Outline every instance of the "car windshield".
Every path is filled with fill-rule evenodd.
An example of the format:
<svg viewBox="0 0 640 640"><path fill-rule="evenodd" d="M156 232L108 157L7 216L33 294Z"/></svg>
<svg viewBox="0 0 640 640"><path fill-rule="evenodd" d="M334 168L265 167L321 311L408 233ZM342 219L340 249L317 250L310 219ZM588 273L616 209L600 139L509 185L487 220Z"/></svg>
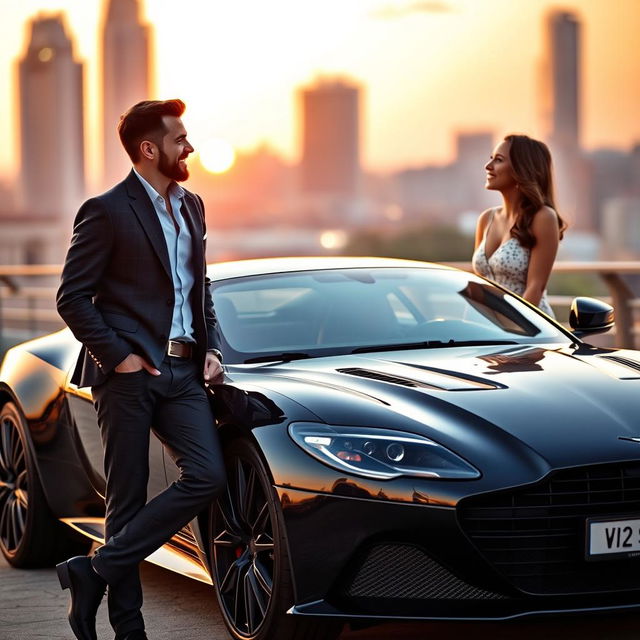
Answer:
<svg viewBox="0 0 640 640"><path fill-rule="evenodd" d="M289 359L397 348L446 347L468 344L519 344L568 342L570 338L538 312L487 281L465 272L443 269L386 267L369 269L361 268L309 271L236 278L214 284L214 301L228 362L234 363L275 359Z"/></svg>

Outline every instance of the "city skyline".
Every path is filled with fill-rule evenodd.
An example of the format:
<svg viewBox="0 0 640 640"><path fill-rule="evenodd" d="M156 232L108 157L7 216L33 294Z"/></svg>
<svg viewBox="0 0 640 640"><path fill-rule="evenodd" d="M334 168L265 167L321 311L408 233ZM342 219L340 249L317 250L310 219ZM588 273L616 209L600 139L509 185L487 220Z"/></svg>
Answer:
<svg viewBox="0 0 640 640"><path fill-rule="evenodd" d="M43 218L59 216L74 209L85 195L85 180L83 110L83 66L75 54L73 42L61 16L35 17L29 24L29 44L24 57L19 61L20 133L21 164L19 198L19 208L31 215Z"/></svg>
<svg viewBox="0 0 640 640"><path fill-rule="evenodd" d="M546 17L546 42L542 68L543 78L541 101L543 109L542 118L545 127L544 136L552 145L576 150L580 148L581 120L581 62L582 40L581 33L583 28L579 17L562 11L555 11Z"/></svg>
<svg viewBox="0 0 640 640"><path fill-rule="evenodd" d="M140 0L105 0L104 22L100 25L102 50L102 186L108 188L124 176L130 166L129 158L123 152L116 130L121 114L134 103L150 98L152 94L151 84L151 59L153 54L150 47L151 35L151 28L140 21Z"/></svg>
<svg viewBox="0 0 640 640"><path fill-rule="evenodd" d="M627 149L640 138L640 123L635 115L640 107L640 90L632 80L640 75L640 60L632 41L640 23L640 3L629 0L587 0L558 3L540 0L513 3L505 0L426 2L364 0L348 4L329 1L320 6L302 0L263 4L240 0L232 6L184 0L178 9L164 0L147 0L142 3L142 20L152 25L155 35L157 97L183 96L189 106L185 119L197 147L211 137L223 137L243 151L265 142L289 161L300 160L295 124L295 90L320 75L342 75L362 85L367 95L363 116L363 168L370 170L389 170L429 163L444 163L453 158L455 131L492 130L498 135L515 130L541 136L538 67L541 59L545 15L553 8L576 12L583 25L583 143L587 149L607 146ZM16 175L16 109L8 97L15 94L13 71L7 71L24 49L24 22L40 10L63 9L86 72L87 140L99 139L99 28L104 2L25 0L17 7L3 2L1 12L4 40L0 48L0 77L7 91L1 91L5 104L0 104L1 135L11 143L0 149L0 174ZM89 173L95 181L96 151L88 150ZM249 8L254 20L245 20Z"/></svg>
<svg viewBox="0 0 640 640"><path fill-rule="evenodd" d="M358 195L361 169L360 158L360 116L362 108L360 96L362 90L358 85L347 83L338 79L323 79L313 84L300 88L298 93L299 109L298 117L302 151L300 163L300 186L303 192L310 194L336 196L353 199Z"/></svg>

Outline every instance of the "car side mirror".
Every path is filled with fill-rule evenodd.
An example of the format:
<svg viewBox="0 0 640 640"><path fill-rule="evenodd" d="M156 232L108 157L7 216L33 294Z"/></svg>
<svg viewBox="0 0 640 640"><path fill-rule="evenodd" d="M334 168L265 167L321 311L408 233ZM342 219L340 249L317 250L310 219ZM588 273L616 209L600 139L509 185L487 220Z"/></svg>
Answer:
<svg viewBox="0 0 640 640"><path fill-rule="evenodd" d="M614 326L615 320L614 308L610 305L600 300L587 297L576 297L572 302L570 311L569 322L571 328L574 334L579 337L607 332Z"/></svg>

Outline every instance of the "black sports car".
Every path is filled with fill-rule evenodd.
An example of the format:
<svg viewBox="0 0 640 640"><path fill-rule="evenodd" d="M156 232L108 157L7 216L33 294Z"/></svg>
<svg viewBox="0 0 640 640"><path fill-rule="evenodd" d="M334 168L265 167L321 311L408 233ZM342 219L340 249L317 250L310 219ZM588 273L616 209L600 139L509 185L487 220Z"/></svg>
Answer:
<svg viewBox="0 0 640 640"><path fill-rule="evenodd" d="M579 337L608 330L613 324L613 309L587 297L573 301L570 333L527 303L488 281L458 270L420 262L357 258L296 258L247 261L211 266L215 304L224 338L226 382L210 390L230 474L227 494L148 559L214 585L228 630L237 639L333 638L345 620L421 619L501 619L548 612L640 608L640 352L590 347ZM102 540L103 506L102 448L89 390L68 383L79 346L66 330L16 346L7 353L0 374L0 546L7 560L17 567L48 564L88 550L92 540ZM149 495L175 480L177 471L154 437L151 447Z"/></svg>

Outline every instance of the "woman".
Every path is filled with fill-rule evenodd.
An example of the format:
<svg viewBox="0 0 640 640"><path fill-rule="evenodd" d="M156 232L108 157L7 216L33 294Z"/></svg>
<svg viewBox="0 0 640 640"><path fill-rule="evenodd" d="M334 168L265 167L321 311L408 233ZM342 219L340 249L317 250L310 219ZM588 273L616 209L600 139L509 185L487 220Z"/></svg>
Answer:
<svg viewBox="0 0 640 640"><path fill-rule="evenodd" d="M475 272L505 286L553 317L553 313L546 297L546 286L566 224L556 211L554 201L551 155L546 145L525 135L508 135L494 150L485 168L487 175L485 189L500 191L504 205L484 211L478 219L472 263Z"/></svg>

